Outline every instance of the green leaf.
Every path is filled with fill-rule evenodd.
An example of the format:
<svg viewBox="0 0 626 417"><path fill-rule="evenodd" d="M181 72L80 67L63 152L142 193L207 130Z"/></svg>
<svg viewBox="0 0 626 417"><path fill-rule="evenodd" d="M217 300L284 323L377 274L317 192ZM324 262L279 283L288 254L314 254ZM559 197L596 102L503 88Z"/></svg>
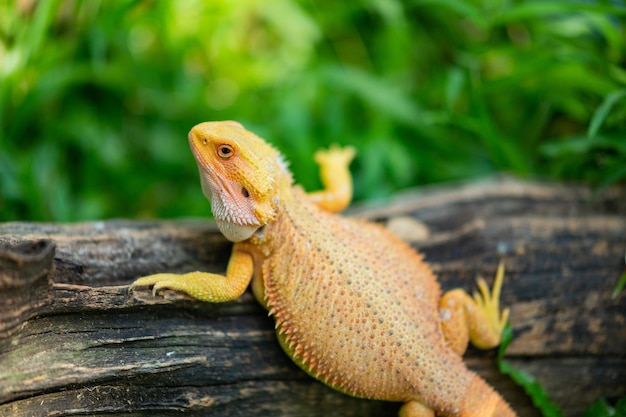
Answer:
<svg viewBox="0 0 626 417"><path fill-rule="evenodd" d="M497 23L504 23L526 19L539 19L570 12L579 13L583 11L599 13L607 13L624 16L626 13L626 9L622 6L615 6L607 4L598 4L599 2L568 1L550 2L540 0L538 1L532 1L520 2L520 4L499 15L497 19Z"/></svg>
<svg viewBox="0 0 626 417"><path fill-rule="evenodd" d="M604 188L623 180L626 179L626 165L621 166L617 166L614 170L609 171L604 178L599 184L599 188Z"/></svg>
<svg viewBox="0 0 626 417"><path fill-rule="evenodd" d="M498 367L501 373L505 374L511 377L517 384L521 386L531 399L534 405L540 410L544 417L564 417L559 408L555 403L551 402L547 394L541 385L529 374L523 371L516 369L503 359L506 349L512 340L512 331L509 323L507 323L502 336L503 339L498 352Z"/></svg>
<svg viewBox="0 0 626 417"><path fill-rule="evenodd" d="M626 396L621 398L620 398L616 404L615 409L616 412L618 417L626 417Z"/></svg>
<svg viewBox="0 0 626 417"><path fill-rule="evenodd" d="M454 67L449 71L447 79L445 92L446 94L446 103L449 111L453 111L454 106L457 101L464 86L466 80L462 69L458 67Z"/></svg>
<svg viewBox="0 0 626 417"><path fill-rule="evenodd" d="M614 412L613 414L611 408L604 399L599 399L588 407L585 411L582 417L610 417L614 416Z"/></svg>
<svg viewBox="0 0 626 417"><path fill-rule="evenodd" d="M11 69L20 71L37 52L41 47L45 39L46 32L53 21L60 2L59 0L52 0L41 3L35 10L32 22L21 34L24 37L20 38L18 46L23 47L21 56L23 59L18 66Z"/></svg>
<svg viewBox="0 0 626 417"><path fill-rule="evenodd" d="M617 284L612 294L612 298L615 299L617 298L623 289L626 284L626 266L625 266L623 271ZM625 262L626 260L626 255L625 257Z"/></svg>
<svg viewBox="0 0 626 417"><path fill-rule="evenodd" d="M622 89L613 92L607 95L604 100L602 104L596 109L589 125L587 134L590 138L594 138L599 130L602 124L606 118L617 102L626 96L626 89Z"/></svg>
<svg viewBox="0 0 626 417"><path fill-rule="evenodd" d="M595 402L588 407L585 411L582 417L626 417L626 397L622 397L617 403L614 408L610 406L605 399L600 399Z"/></svg>
<svg viewBox="0 0 626 417"><path fill-rule="evenodd" d="M433 5L436 7L445 7L469 19L474 23L482 28L486 28L489 25L482 10L466 1L454 0L415 0L413 4L422 5Z"/></svg>
<svg viewBox="0 0 626 417"><path fill-rule="evenodd" d="M19 183L17 176L17 172L18 170L16 161L9 157L0 148L0 188L4 197L11 199L17 199L23 195L22 184ZM0 197L0 203L2 200L1 195Z"/></svg>

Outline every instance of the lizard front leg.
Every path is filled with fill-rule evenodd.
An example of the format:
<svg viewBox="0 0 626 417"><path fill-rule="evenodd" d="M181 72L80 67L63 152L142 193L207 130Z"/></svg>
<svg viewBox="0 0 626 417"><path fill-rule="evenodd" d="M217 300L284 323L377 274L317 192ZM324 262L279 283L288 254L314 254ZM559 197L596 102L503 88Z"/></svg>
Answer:
<svg viewBox="0 0 626 417"><path fill-rule="evenodd" d="M161 273L139 278L128 287L131 292L135 287L152 286L154 295L160 289L166 288L183 292L199 300L209 302L224 302L236 299L244 292L251 280L254 269L253 258L251 254L240 249L235 244L228 265L226 276L211 273L199 272L192 272L184 274Z"/></svg>
<svg viewBox="0 0 626 417"><path fill-rule="evenodd" d="M504 274L504 266L501 262L498 267L492 290L490 291L488 286L482 278L478 278L478 286L480 293L474 292L472 299L463 289L454 289L444 294L440 302L440 311L442 326L445 338L452 349L461 355L465 352L469 340L476 348L485 349L492 349L500 344L502 332L508 319L509 309L504 309L500 314L499 300Z"/></svg>
<svg viewBox="0 0 626 417"><path fill-rule="evenodd" d="M313 192L308 194L309 198L319 207L324 210L332 212L338 212L346 208L349 204L352 198L352 178L349 169L349 165L355 155L355 151L353 147L340 148L335 145L326 150L319 150L315 153L314 160L319 165L320 173L320 178L324 187L324 190Z"/></svg>

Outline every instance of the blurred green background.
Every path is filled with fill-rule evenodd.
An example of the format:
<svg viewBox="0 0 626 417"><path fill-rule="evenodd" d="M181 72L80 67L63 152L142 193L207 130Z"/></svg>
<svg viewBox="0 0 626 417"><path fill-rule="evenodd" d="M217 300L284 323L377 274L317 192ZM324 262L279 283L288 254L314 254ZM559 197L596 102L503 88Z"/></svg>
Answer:
<svg viewBox="0 0 626 417"><path fill-rule="evenodd" d="M315 149L335 142L357 146L359 153L353 167L357 199L382 198L401 188L436 182L474 178L502 172L533 178L582 181L600 187L626 180L626 8L624 0L551 1L497 0L364 0L342 1L250 0L70 1L0 0L0 220L70 220L118 217L142 218L209 215L209 205L202 195L186 137L189 128L200 121L233 119L277 145L291 162L296 179L310 189L318 186L317 172L311 157Z"/></svg>

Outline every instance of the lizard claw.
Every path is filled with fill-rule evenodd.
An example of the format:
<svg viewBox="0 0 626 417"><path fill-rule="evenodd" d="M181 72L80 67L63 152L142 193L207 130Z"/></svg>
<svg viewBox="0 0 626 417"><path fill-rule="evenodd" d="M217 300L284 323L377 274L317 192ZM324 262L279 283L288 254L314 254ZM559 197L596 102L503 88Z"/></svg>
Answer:
<svg viewBox="0 0 626 417"><path fill-rule="evenodd" d="M480 293L474 292L473 297L475 302L479 308L483 310L487 317L490 325L501 336L508 319L510 311L507 307L500 313L500 306L499 304L504 275L504 264L500 261L496 274L493 286L490 292L488 285L484 279L479 277L477 283Z"/></svg>
<svg viewBox="0 0 626 417"><path fill-rule="evenodd" d="M157 291L163 288L168 288L168 284L172 281L173 274L155 274L139 278L129 285L128 290L130 292L134 291L138 287L153 287L152 292L153 296L156 296Z"/></svg>

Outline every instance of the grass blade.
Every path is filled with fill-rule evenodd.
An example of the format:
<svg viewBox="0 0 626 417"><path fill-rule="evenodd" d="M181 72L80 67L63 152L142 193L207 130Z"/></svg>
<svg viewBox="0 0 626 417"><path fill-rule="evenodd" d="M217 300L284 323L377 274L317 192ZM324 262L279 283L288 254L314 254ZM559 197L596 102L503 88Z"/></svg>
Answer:
<svg viewBox="0 0 626 417"><path fill-rule="evenodd" d="M590 138L594 138L599 130L601 126L617 102L626 96L626 89L622 89L613 92L607 95L604 100L602 104L596 109L589 125L587 134Z"/></svg>
<svg viewBox="0 0 626 417"><path fill-rule="evenodd" d="M533 403L541 412L544 417L564 417L558 406L550 400L547 394L541 385L529 374L523 371L516 369L506 361L503 358L506 349L512 340L512 331L508 322L503 333L503 339L498 352L498 367L501 373L505 374L511 377L517 384L521 386L531 399Z"/></svg>

